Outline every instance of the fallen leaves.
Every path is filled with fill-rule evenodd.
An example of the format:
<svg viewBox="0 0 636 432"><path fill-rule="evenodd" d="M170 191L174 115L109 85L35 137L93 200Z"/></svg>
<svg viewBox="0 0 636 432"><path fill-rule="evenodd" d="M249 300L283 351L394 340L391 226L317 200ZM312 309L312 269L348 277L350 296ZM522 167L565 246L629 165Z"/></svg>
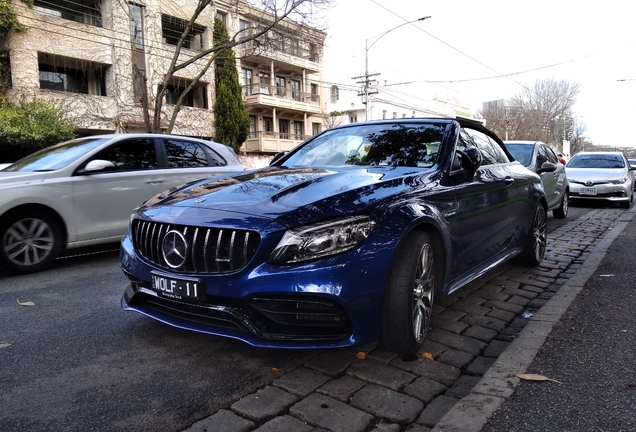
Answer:
<svg viewBox="0 0 636 432"><path fill-rule="evenodd" d="M358 352L356 356L358 359L362 360L366 359L366 354L363 352Z"/></svg>
<svg viewBox="0 0 636 432"><path fill-rule="evenodd" d="M4 342L0 342L0 349L9 347L10 345L11 347L11 344Z"/></svg>
<svg viewBox="0 0 636 432"><path fill-rule="evenodd" d="M564 384L562 382L546 377L542 375L536 374L516 374L517 377L523 380L538 381L552 381L560 384Z"/></svg>
<svg viewBox="0 0 636 432"><path fill-rule="evenodd" d="M425 358L432 360L434 360L433 355L429 352L425 352L421 355Z"/></svg>
<svg viewBox="0 0 636 432"><path fill-rule="evenodd" d="M31 301L21 302L20 303L19 299L16 299L18 304L22 306L35 306L35 303Z"/></svg>

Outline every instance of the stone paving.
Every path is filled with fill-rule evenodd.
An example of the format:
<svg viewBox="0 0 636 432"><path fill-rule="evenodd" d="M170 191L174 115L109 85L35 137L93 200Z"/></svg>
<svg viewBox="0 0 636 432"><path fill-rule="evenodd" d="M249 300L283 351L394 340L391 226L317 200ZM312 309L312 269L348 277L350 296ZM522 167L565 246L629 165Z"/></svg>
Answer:
<svg viewBox="0 0 636 432"><path fill-rule="evenodd" d="M532 317L582 265L591 249L616 222L624 210L597 208L549 233L546 257L540 267L532 268L504 265L488 273L434 305L433 325L418 356L403 357L378 349L362 352L352 348L322 351L298 369L283 374L269 385L236 401L224 409L194 424L183 432L319 432L323 431L342 432L411 432L430 431L455 404L468 395L482 377Z"/></svg>

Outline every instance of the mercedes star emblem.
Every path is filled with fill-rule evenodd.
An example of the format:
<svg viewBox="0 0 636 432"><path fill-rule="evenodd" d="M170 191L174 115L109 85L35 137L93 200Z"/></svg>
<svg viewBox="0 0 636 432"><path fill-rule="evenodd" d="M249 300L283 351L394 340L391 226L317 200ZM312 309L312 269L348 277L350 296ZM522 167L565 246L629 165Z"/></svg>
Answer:
<svg viewBox="0 0 636 432"><path fill-rule="evenodd" d="M178 269L185 263L189 248L188 243L183 234L175 230L169 230L164 236L162 242L162 254L164 259L168 266L174 269Z"/></svg>

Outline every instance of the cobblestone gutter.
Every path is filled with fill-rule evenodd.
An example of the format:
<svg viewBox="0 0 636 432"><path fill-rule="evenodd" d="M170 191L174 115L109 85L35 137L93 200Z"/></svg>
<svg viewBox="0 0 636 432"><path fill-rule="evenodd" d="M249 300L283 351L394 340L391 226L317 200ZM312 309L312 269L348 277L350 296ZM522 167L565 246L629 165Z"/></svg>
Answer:
<svg viewBox="0 0 636 432"><path fill-rule="evenodd" d="M358 351L351 349L323 351L299 368L282 375L267 386L191 426L184 432L304 432L315 431L352 432L375 431L379 432L422 431L481 430L479 423L470 427L470 411L476 409L490 412L495 409L499 398L507 397L514 391L512 382L481 380L513 341L520 342L517 337L530 320L548 333L553 324L539 316L548 312L541 309L582 267L592 248L609 232L626 211L617 209L593 210L549 233L546 257L539 268L530 268L505 265L488 273L435 305L431 330L419 355L406 358L378 349L365 353L367 358L357 358ZM440 421L455 405L465 407L462 420L465 424L459 430L445 418L446 424ZM486 398L474 396L481 387L487 387ZM423 356L429 352L433 360Z"/></svg>

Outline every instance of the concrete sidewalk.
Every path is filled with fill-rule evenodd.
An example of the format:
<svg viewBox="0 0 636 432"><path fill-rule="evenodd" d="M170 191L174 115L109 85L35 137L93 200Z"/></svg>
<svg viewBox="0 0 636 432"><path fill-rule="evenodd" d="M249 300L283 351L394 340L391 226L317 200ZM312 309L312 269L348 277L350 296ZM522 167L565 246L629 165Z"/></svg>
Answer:
<svg viewBox="0 0 636 432"><path fill-rule="evenodd" d="M632 207L618 218L615 224L591 251L581 267L535 315L513 343L501 355L469 395L453 407L432 431L489 431L567 431L571 430L618 431L636 431L636 412L633 407L636 396L636 318L636 290L634 286L636 223L634 216L636 208ZM611 337L611 326L600 319L585 326L584 321L589 320L592 313L583 314L573 311L567 322L568 329L563 331L565 314L584 288L595 284L612 293L606 297L614 298L615 307L627 312L628 318L622 317L620 343L603 352L596 348ZM612 362L625 365L631 372L618 383L614 383L612 391L616 396L627 390L629 402L618 402L617 411L622 413L623 422L616 425L616 419L621 416L614 414L610 425L595 425L594 421L603 409L600 398L595 396L597 385L607 386L607 380L600 381L592 378L595 370L603 369L600 365ZM573 381L582 385L590 402L579 416L568 415L569 405L563 401L572 400ZM522 381L516 375L525 373L538 374L564 383L550 386L554 381ZM604 297L597 288L588 298L592 310L599 307L597 303ZM545 346L547 337L560 339L557 345ZM533 363L540 349L543 360L540 365ZM576 365L586 364L587 367L572 367L571 358L577 358ZM560 323L560 335L551 334L555 328ZM570 328L580 334L567 334ZM512 403L503 403L514 395ZM586 328L588 337L582 338Z"/></svg>
<svg viewBox="0 0 636 432"><path fill-rule="evenodd" d="M341 432L392 431L479 431L486 427L491 416L514 392L521 382L515 375L526 371L552 330L598 266L615 238L628 226L636 209L594 209L549 233L547 257L538 269L506 265L492 271L435 305L431 330L419 357L403 358L381 350L365 352L363 357L355 350L321 350L303 366L292 371L277 371L278 377L269 385L234 402L226 408L192 425L187 431L260 432L295 432L326 431ZM423 357L424 352L432 355L434 361Z"/></svg>

